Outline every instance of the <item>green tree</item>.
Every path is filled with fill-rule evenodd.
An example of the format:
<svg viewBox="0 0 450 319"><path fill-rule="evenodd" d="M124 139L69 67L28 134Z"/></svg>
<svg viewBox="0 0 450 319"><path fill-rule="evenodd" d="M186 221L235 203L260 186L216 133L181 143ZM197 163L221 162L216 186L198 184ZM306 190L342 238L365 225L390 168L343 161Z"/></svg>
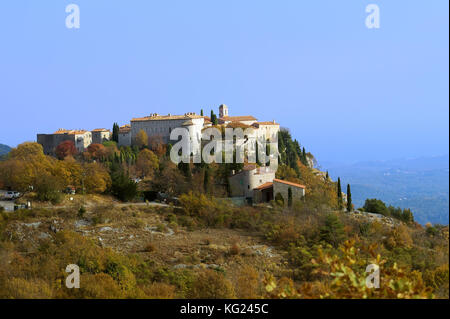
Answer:
<svg viewBox="0 0 450 319"><path fill-rule="evenodd" d="M204 170L204 189L205 193L209 194L210 182L210 170L209 165L206 164L206 166Z"/></svg>
<svg viewBox="0 0 450 319"><path fill-rule="evenodd" d="M338 177L337 186L337 193L338 205L339 209L341 209L343 208L343 204L342 193L340 177Z"/></svg>
<svg viewBox="0 0 450 319"><path fill-rule="evenodd" d="M201 108L200 115L203 116L204 116L203 108L202 110Z"/></svg>
<svg viewBox="0 0 450 319"><path fill-rule="evenodd" d="M347 184L347 210L348 212L352 211L353 207L352 206L352 198L350 184Z"/></svg>
<svg viewBox="0 0 450 319"><path fill-rule="evenodd" d="M383 201L373 198L375 199L366 199L365 203L363 207L364 211L374 213L381 214L385 216L389 216L390 214L389 209L388 209Z"/></svg>
<svg viewBox="0 0 450 319"><path fill-rule="evenodd" d="M292 190L290 186L288 189L288 207L292 207L293 198L291 197L293 197L292 194Z"/></svg>
<svg viewBox="0 0 450 319"><path fill-rule="evenodd" d="M119 140L119 127L118 123L113 123L112 137L112 141L115 141L117 144Z"/></svg>
<svg viewBox="0 0 450 319"><path fill-rule="evenodd" d="M344 225L340 221L338 216L334 214L327 215L325 220L325 224L320 230L320 239L336 247L345 239Z"/></svg>
<svg viewBox="0 0 450 319"><path fill-rule="evenodd" d="M124 173L120 173L112 178L112 184L111 191L113 195L122 201L129 201L133 199L137 194L137 184L126 175Z"/></svg>

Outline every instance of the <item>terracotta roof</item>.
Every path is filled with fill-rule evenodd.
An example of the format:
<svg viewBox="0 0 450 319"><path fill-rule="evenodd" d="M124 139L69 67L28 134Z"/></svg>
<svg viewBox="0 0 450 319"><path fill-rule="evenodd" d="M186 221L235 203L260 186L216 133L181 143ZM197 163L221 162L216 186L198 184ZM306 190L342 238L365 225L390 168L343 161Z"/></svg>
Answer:
<svg viewBox="0 0 450 319"><path fill-rule="evenodd" d="M110 130L103 128L100 128L92 130L92 132L110 132Z"/></svg>
<svg viewBox="0 0 450 319"><path fill-rule="evenodd" d="M280 124L273 122L275 121L270 122L272 121L267 121L263 122L258 122L254 124L265 125L270 125L279 126Z"/></svg>
<svg viewBox="0 0 450 319"><path fill-rule="evenodd" d="M124 125L119 128L119 133L126 133L131 131L131 126L128 124Z"/></svg>
<svg viewBox="0 0 450 319"><path fill-rule="evenodd" d="M227 121L233 122L246 121L254 121L258 120L254 117L252 116L226 116L228 117L223 117L219 118L219 120L224 122Z"/></svg>
<svg viewBox="0 0 450 319"><path fill-rule="evenodd" d="M204 118L204 117L199 115L193 114L186 114L184 115L156 115L139 118L134 118L130 121L133 122L144 121L161 120L181 120L185 119L186 120L193 119L197 119Z"/></svg>
<svg viewBox="0 0 450 319"><path fill-rule="evenodd" d="M228 123L226 127L229 128L250 128L251 126L245 124L240 122L230 122L232 123Z"/></svg>
<svg viewBox="0 0 450 319"><path fill-rule="evenodd" d="M69 130L63 129L59 129L52 134L65 134L72 135L79 134L83 134L87 132L86 130Z"/></svg>
<svg viewBox="0 0 450 319"><path fill-rule="evenodd" d="M291 182L278 179L275 179L272 181L277 182L289 185L296 187L302 188L305 189L306 187L306 186L299 184Z"/></svg>
<svg viewBox="0 0 450 319"><path fill-rule="evenodd" d="M262 190L267 189L271 187L273 187L273 182L267 182L253 189L258 190Z"/></svg>

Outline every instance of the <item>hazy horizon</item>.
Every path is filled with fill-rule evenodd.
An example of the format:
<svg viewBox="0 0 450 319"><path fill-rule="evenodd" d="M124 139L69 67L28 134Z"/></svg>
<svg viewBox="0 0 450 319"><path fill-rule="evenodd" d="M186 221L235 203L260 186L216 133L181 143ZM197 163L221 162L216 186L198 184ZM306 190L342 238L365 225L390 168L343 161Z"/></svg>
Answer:
<svg viewBox="0 0 450 319"><path fill-rule="evenodd" d="M169 1L163 3L74 0L70 2L50 1L43 3L19 0L0 3L0 32L3 48L0 52L0 100L3 121L0 127L0 143L15 146L23 141L36 140L36 133L50 133L59 128L111 128L113 122L128 123L131 118L152 113L175 114L204 110L207 116L212 108L218 114L218 106L225 102L230 108L230 115L252 115L262 121L275 120L289 129L294 137L321 161L352 163L361 161L445 155L449 154L448 95L448 2L396 1L374 1L380 8L380 29L368 29L365 25L367 3L326 1L303 3L296 1L229 1L224 3ZM65 25L65 6L72 2L80 6L81 29L67 29Z"/></svg>

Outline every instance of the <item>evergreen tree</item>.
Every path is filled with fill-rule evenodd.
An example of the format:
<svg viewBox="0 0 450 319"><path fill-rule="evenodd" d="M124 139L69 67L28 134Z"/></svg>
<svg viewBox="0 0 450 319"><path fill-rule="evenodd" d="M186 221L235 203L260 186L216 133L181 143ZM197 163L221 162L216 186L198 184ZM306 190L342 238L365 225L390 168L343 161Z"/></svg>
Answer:
<svg viewBox="0 0 450 319"><path fill-rule="evenodd" d="M337 186L337 193L338 205L339 209L341 209L343 208L342 193L340 178L341 177L338 177Z"/></svg>
<svg viewBox="0 0 450 319"><path fill-rule="evenodd" d="M119 141L119 125L117 123L113 123L112 138L112 140L116 142L117 144Z"/></svg>
<svg viewBox="0 0 450 319"><path fill-rule="evenodd" d="M324 226L320 230L320 239L336 247L345 239L345 235L344 226L336 214L329 214L326 218Z"/></svg>
<svg viewBox="0 0 450 319"><path fill-rule="evenodd" d="M205 169L204 170L204 190L208 195L209 191L210 177L209 165L206 165Z"/></svg>
<svg viewBox="0 0 450 319"><path fill-rule="evenodd" d="M305 148L303 146L301 158L302 162L305 166L308 166L308 162L307 160Z"/></svg>
<svg viewBox="0 0 450 319"><path fill-rule="evenodd" d="M172 148L172 144L169 143L167 146L166 151L166 156L169 157L170 157L170 153Z"/></svg>
<svg viewBox="0 0 450 319"><path fill-rule="evenodd" d="M347 184L347 211L350 212L352 211L352 198L350 184Z"/></svg>
<svg viewBox="0 0 450 319"><path fill-rule="evenodd" d="M293 198L292 191L291 187L289 187L288 190L288 207L292 207Z"/></svg>
<svg viewBox="0 0 450 319"><path fill-rule="evenodd" d="M329 174L327 170L326 172L326 179L328 182L329 178Z"/></svg>
<svg viewBox="0 0 450 319"><path fill-rule="evenodd" d="M191 181L192 177L192 175L189 163L180 162L178 165L179 170L180 170L187 179L189 181Z"/></svg>
<svg viewBox="0 0 450 319"><path fill-rule="evenodd" d="M203 108L202 110L201 108L200 115L203 116L204 116Z"/></svg>

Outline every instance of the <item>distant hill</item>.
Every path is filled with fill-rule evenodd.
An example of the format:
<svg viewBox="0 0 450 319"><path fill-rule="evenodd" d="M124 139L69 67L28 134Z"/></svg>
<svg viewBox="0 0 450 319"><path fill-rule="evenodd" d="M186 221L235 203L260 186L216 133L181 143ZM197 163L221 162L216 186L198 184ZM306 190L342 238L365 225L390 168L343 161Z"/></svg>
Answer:
<svg viewBox="0 0 450 319"><path fill-rule="evenodd" d="M349 165L326 163L321 164L321 170L328 170L331 177L335 180L339 176L344 184L350 183L352 187L352 198L356 207L362 207L366 198L377 198L383 200L386 204L406 208L411 208L417 221L422 224L429 222L449 225L449 155L444 156L426 157L411 159L401 159L385 161L362 162Z"/></svg>
<svg viewBox="0 0 450 319"><path fill-rule="evenodd" d="M0 144L0 156L4 155L10 152L11 148L9 146L2 144Z"/></svg>

